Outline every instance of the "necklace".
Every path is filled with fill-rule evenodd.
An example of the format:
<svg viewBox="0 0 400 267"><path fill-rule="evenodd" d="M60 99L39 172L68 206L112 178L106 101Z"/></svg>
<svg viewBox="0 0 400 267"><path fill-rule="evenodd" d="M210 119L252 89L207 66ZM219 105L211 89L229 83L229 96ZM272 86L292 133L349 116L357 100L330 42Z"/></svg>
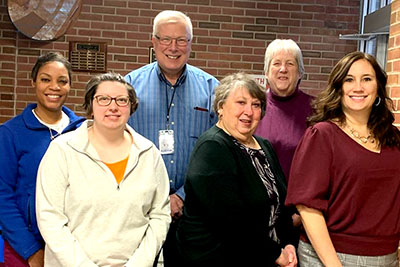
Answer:
<svg viewBox="0 0 400 267"><path fill-rule="evenodd" d="M69 119L67 115L66 116L64 112L62 112L61 119L57 122L55 124L47 123L42 120L41 119L36 112L35 109L31 109L33 113L40 123L47 127L49 131L50 135L50 139L53 140L60 135L61 135L62 131L66 128L69 123ZM53 133L53 129L56 133L54 136Z"/></svg>
<svg viewBox="0 0 400 267"><path fill-rule="evenodd" d="M375 141L370 132L369 135L365 137L366 136L361 136L360 133L353 128L345 122L344 125L349 130L351 135L355 138L359 140L363 143L365 144L369 141L370 143L374 143Z"/></svg>
<svg viewBox="0 0 400 267"><path fill-rule="evenodd" d="M53 140L58 136L62 133L58 132L54 135L53 136L52 129L48 127L48 128L50 135L50 139Z"/></svg>

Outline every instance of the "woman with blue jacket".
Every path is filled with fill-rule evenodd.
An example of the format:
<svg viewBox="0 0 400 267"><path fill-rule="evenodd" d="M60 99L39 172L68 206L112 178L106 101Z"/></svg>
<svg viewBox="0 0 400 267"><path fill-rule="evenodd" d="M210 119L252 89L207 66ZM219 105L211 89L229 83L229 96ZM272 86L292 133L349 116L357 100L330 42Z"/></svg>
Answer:
<svg viewBox="0 0 400 267"><path fill-rule="evenodd" d="M35 209L35 190L37 171L39 164L51 141L62 133L76 129L85 119L75 115L72 111L64 106L71 84L71 65L63 56L57 53L50 52L38 58L32 70L32 84L36 93L37 103L28 105L21 114L0 126L0 224L2 228L2 234L5 241L4 252L4 263L6 267L33 266L43 266L43 251L44 243L37 227Z"/></svg>

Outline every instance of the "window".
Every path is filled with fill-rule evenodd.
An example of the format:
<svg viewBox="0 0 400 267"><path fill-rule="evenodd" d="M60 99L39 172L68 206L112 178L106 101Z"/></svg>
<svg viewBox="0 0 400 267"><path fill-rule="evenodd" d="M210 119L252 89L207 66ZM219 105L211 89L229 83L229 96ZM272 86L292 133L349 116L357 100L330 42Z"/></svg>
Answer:
<svg viewBox="0 0 400 267"><path fill-rule="evenodd" d="M391 5L392 0L363 0L361 8L361 16L360 31L361 35L368 36L368 38L360 39L359 46L359 50L370 54L374 55L383 69L386 65L387 47L389 34Z"/></svg>

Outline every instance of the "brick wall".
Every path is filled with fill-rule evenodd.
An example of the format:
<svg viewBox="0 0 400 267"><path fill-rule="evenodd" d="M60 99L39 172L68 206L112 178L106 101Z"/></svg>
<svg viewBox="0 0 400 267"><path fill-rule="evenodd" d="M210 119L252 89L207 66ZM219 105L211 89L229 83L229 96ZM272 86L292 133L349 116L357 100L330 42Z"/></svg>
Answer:
<svg viewBox="0 0 400 267"><path fill-rule="evenodd" d="M27 103L35 101L35 96L30 84L30 71L37 56L48 50L56 50L68 56L69 41L106 41L108 46L107 69L125 74L131 70L147 64L149 60L149 48L151 44L152 19L160 11L166 9L174 9L182 11L189 15L193 21L194 31L193 51L189 62L220 78L227 74L241 70L256 74L262 74L265 48L270 41L276 38L290 38L297 41L303 51L306 70L306 74L301 85L302 89L314 95L325 86L329 72L338 59L347 53L357 49L357 42L337 39L339 34L357 33L359 26L359 0L225 0L145 0L141 1L105 0L84 0L80 16L63 37L55 41L37 41L28 39L16 30L8 16L6 0L0 0L0 124L20 113ZM67 105L80 114L84 85L93 73L75 72L73 76L73 84Z"/></svg>
<svg viewBox="0 0 400 267"><path fill-rule="evenodd" d="M400 100L400 0L394 0L391 5L390 35L389 36L388 50L386 70L388 75L388 88L389 92L394 104L395 125L399 127L400 125L400 112L399 108Z"/></svg>

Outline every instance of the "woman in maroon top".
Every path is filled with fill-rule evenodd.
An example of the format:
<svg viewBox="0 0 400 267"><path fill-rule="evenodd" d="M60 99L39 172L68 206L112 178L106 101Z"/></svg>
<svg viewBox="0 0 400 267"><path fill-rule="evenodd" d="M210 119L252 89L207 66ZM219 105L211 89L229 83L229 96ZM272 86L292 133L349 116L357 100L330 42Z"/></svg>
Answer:
<svg viewBox="0 0 400 267"><path fill-rule="evenodd" d="M300 213L305 231L302 235L298 251L301 266L398 266L397 253L400 237L400 132L392 125L394 118L390 110L392 103L387 94L386 89L387 76L372 56L361 52L353 52L342 58L332 70L327 87L317 98L314 104L314 112L309 121L310 125L298 146L294 157L289 181L286 205L295 205Z"/></svg>

